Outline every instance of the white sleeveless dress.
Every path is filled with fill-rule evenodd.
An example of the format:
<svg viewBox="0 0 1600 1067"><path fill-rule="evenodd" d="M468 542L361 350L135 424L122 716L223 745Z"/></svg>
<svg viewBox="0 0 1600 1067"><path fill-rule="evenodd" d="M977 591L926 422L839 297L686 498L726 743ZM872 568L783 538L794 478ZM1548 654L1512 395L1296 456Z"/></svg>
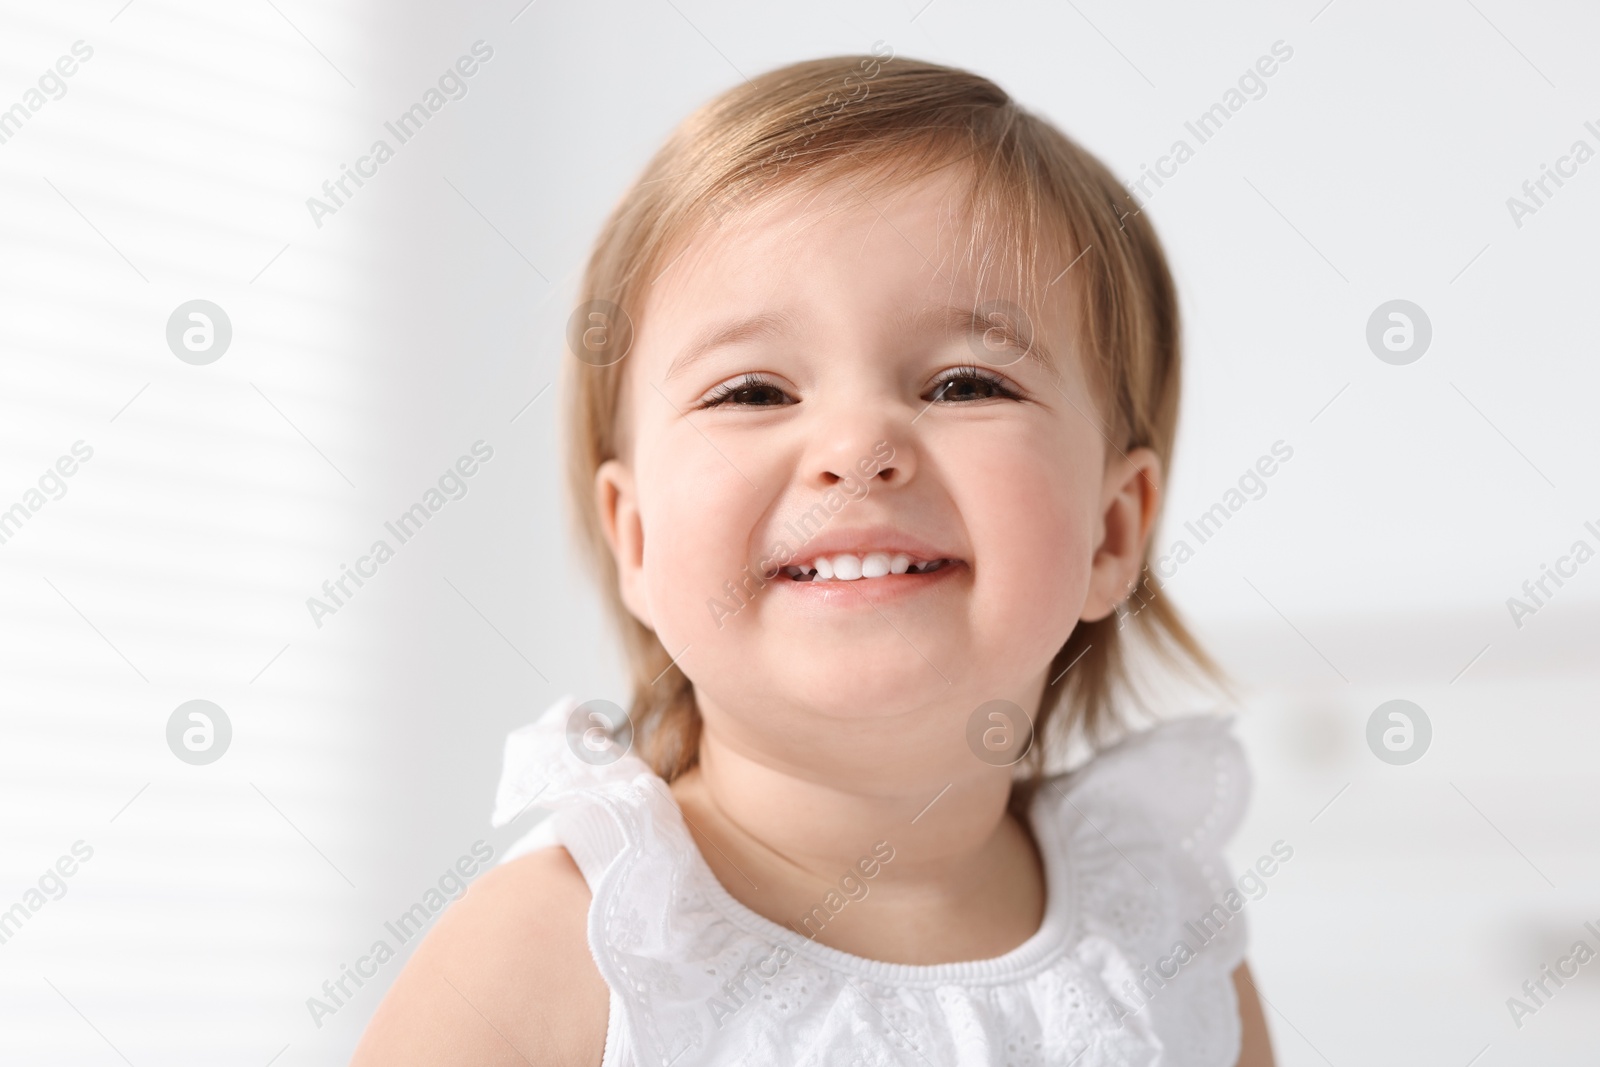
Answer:
<svg viewBox="0 0 1600 1067"><path fill-rule="evenodd" d="M1051 778L1039 791L1029 814L1045 871L1047 900L1043 924L1026 942L997 958L935 965L904 965L871 960L833 949L755 913L729 895L705 863L666 784L633 751L606 765L590 765L569 750L564 727L575 702L570 696L508 736L492 824L500 827L530 809L554 811L509 850L500 862L555 844L566 846L591 889L587 943L611 994L603 1067L787 1067L999 1067L1139 1065L1234 1067L1240 1050L1240 1023L1231 974L1245 956L1245 915L1220 851L1240 820L1249 792L1248 770L1227 719L1196 717L1170 721L1106 749L1079 770Z"/></svg>

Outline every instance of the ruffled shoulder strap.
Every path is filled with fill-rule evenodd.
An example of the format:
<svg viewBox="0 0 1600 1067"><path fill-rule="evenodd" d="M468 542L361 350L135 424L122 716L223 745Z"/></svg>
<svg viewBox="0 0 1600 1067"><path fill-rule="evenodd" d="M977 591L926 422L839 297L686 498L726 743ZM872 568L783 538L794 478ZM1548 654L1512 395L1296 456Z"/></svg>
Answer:
<svg viewBox="0 0 1600 1067"><path fill-rule="evenodd" d="M490 822L496 828L509 824L525 812L542 810L554 813L508 849L500 861L504 863L545 845L564 844L592 887L627 842L615 818L598 816L595 808L607 808L614 814L662 800L659 794L665 787L657 775L631 750L607 762L580 758L579 750L584 723L573 727L569 720L580 704L571 695L559 699L534 721L508 733L504 747L502 773Z"/></svg>
<svg viewBox="0 0 1600 1067"><path fill-rule="evenodd" d="M1064 792L1094 806L1127 813L1138 812L1185 851L1202 860L1215 859L1243 820L1252 785L1243 751L1233 732L1233 717L1191 716L1170 721L1130 736L1104 750L1078 770L1062 776Z"/></svg>
<svg viewBox="0 0 1600 1067"><path fill-rule="evenodd" d="M491 824L502 827L530 809L549 809L552 814L505 852L502 864L545 845L564 845L581 871L593 895L586 924L589 949L612 994L605 1063L665 1062L698 1039L703 1026L697 1012L716 989L709 976L682 971L676 960L694 957L702 940L717 936L718 917L707 903L706 877L692 860L698 853L667 784L631 749L610 761L593 762L583 756L585 723L569 722L580 705L570 695L558 701L537 720L508 734Z"/></svg>
<svg viewBox="0 0 1600 1067"><path fill-rule="evenodd" d="M1054 809L1048 814L1066 836L1079 894L1079 914L1085 934L1100 934L1125 947L1138 963L1159 971L1185 971L1187 980L1230 974L1243 958L1247 939L1243 912L1249 899L1238 893L1222 851L1241 823L1252 787L1242 748L1232 733L1232 718L1194 716L1169 721L1129 737L1101 752L1078 770L1048 780L1038 801ZM1140 989L1160 985L1140 977Z"/></svg>

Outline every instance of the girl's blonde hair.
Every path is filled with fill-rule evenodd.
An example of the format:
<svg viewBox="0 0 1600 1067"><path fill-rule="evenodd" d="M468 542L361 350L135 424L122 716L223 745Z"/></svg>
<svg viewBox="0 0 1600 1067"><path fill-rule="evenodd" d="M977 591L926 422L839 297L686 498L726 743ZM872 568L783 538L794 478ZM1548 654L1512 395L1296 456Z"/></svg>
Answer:
<svg viewBox="0 0 1600 1067"><path fill-rule="evenodd" d="M723 93L688 117L672 134L606 220L586 267L566 368L568 486L582 547L598 570L609 607L622 630L633 679L632 717L642 757L669 783L696 764L701 724L692 685L656 637L627 611L620 598L616 567L603 536L595 498L595 476L602 462L627 454L629 430L621 417L626 351L650 285L696 233L763 195L848 177L862 194L961 165L972 175L966 207L976 246L992 249L978 270L1007 269L1024 308L1037 308L1042 297L1066 300L1079 335L1063 351L1081 351L1101 411L1094 418L1112 449L1151 448L1169 470L1178 412L1180 383L1179 320L1175 289L1161 246L1138 206L1103 164L1045 121L1022 109L991 81L963 70L882 54L815 59L773 70ZM1127 627L1170 663L1195 667L1216 682L1225 678L1159 591L1147 553L1127 607L1100 621L1079 623L1056 655L1035 721L1035 738L1012 802L1020 811L1039 783L1047 754L1077 736L1095 745L1124 723L1112 701L1124 688L1137 698L1122 632ZM586 323L601 329L581 338ZM1065 703L1065 722L1052 713Z"/></svg>

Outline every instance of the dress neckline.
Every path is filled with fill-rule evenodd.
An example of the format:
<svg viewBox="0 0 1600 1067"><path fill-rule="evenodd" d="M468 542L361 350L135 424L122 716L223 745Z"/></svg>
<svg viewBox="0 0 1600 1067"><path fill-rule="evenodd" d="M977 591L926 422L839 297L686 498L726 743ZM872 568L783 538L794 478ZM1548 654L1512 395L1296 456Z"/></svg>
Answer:
<svg viewBox="0 0 1600 1067"><path fill-rule="evenodd" d="M1040 856L1046 903L1044 915L1038 930L1016 947L996 957L932 964L902 964L863 957L824 945L754 911L729 893L711 869L687 825L676 798L659 776L656 781L669 801L691 845L688 859L692 879L700 885L713 907L734 926L765 941L788 947L794 954L845 976L897 986L931 987L952 983L1002 984L1018 981L1048 966L1077 939L1069 936L1078 917L1077 898L1070 854L1063 840L1059 820L1048 816L1045 800L1053 781L1038 790L1028 808L1028 822Z"/></svg>

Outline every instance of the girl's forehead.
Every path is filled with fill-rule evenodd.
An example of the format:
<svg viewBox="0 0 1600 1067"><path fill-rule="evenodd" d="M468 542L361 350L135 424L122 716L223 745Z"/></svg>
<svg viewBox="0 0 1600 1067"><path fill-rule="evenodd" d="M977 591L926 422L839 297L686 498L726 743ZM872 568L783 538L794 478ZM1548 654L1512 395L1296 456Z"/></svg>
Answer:
<svg viewBox="0 0 1600 1067"><path fill-rule="evenodd" d="M819 263L835 266L853 260L866 269L854 271L866 282L903 283L920 274L944 296L976 303L980 286L1015 282L993 266L1010 258L974 227L962 175L951 170L888 185L846 174L815 185L789 185L751 195L737 207L713 214L662 258L666 261L648 289L643 318L693 311L701 299L742 299L771 286L804 282Z"/></svg>

